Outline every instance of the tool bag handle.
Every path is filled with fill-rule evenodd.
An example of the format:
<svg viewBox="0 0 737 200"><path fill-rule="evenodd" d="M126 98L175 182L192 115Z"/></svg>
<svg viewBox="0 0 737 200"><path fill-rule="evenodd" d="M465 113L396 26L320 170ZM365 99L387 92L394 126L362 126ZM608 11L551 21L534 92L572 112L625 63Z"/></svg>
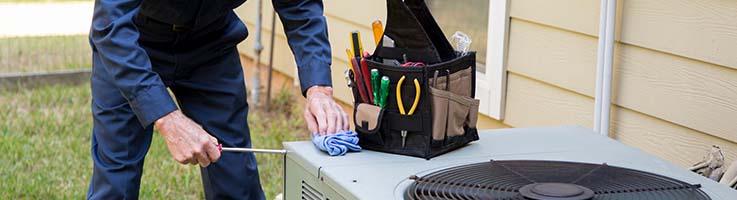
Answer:
<svg viewBox="0 0 737 200"><path fill-rule="evenodd" d="M383 37L373 55L383 58L389 58L398 60L402 60L402 55L406 55L408 60L415 61L421 61L430 64L450 60L456 57L455 51L443 33L441 29L431 14L424 0L387 0L387 17L386 28L384 34L394 40L395 48L383 47Z"/></svg>

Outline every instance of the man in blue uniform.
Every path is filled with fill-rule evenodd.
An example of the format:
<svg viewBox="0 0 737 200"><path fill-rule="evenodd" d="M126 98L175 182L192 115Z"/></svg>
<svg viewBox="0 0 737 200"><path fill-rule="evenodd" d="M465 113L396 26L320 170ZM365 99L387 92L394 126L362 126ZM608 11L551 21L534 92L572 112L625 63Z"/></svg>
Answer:
<svg viewBox="0 0 737 200"><path fill-rule="evenodd" d="M139 190L144 158L149 148L154 127L161 133L173 158L182 164L200 164L205 195L209 199L264 199L258 176L256 162L253 153L220 153L216 146L219 142L226 147L251 147L247 120L248 109L244 79L236 44L247 37L247 29L232 10L246 0L115 0L96 0L89 40L93 51L93 69L91 78L93 126L91 151L94 164L94 170L88 193L89 199L138 199ZM331 59L326 24L321 0L273 0L273 4L283 23L289 44L296 59L303 95L308 99L304 115L311 133L327 134L349 128L345 112L332 100L330 69ZM178 106L169 94L167 87L174 93Z"/></svg>

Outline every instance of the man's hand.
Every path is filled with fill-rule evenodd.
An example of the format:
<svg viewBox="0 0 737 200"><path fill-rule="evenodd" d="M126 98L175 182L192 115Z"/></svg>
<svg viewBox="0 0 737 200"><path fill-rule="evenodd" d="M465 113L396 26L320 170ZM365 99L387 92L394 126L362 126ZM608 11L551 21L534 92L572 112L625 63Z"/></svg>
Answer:
<svg viewBox="0 0 737 200"><path fill-rule="evenodd" d="M165 138L170 153L177 162L184 164L198 164L203 167L207 167L210 163L214 163L219 159L221 154L217 147L218 142L216 138L207 133L202 127L187 117L181 111L176 110L155 121L155 127Z"/></svg>
<svg viewBox="0 0 737 200"><path fill-rule="evenodd" d="M343 110L334 100L332 97L332 87L320 86L313 86L308 89L306 95L307 103L303 114L311 133L323 135L336 133L337 131L349 129L349 122L347 114Z"/></svg>

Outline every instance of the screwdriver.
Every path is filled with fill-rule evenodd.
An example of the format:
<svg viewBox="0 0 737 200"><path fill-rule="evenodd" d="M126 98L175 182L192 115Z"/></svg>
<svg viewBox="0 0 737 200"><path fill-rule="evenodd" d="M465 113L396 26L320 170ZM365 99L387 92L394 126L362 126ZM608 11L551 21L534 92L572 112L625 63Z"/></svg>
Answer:
<svg viewBox="0 0 737 200"><path fill-rule="evenodd" d="M246 148L238 148L226 147L222 147L222 144L218 144L218 149L222 152L250 152L257 153L276 154L286 154L287 150L282 149L276 150L278 149L266 149Z"/></svg>
<svg viewBox="0 0 737 200"><path fill-rule="evenodd" d="M378 45L382 38L383 34L383 28L381 20L376 20L372 22L372 29L374 37L375 43L377 45Z"/></svg>

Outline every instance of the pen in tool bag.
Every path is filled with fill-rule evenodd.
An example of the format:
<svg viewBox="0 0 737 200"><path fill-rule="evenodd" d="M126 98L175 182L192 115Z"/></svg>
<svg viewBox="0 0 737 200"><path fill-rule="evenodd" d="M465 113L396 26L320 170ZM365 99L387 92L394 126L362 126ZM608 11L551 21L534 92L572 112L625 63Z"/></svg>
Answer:
<svg viewBox="0 0 737 200"><path fill-rule="evenodd" d="M418 80L416 78L413 80L415 88L415 97L411 106L410 110L407 112L405 112L405 108L402 99L402 94L401 90L402 84L404 80L407 77L403 76L398 80L396 91L397 104L401 115L410 116L408 115L413 115L414 112L419 102L420 95L421 91L421 87ZM401 130L400 135L401 133L402 141L402 147L405 147L407 134L407 130Z"/></svg>

